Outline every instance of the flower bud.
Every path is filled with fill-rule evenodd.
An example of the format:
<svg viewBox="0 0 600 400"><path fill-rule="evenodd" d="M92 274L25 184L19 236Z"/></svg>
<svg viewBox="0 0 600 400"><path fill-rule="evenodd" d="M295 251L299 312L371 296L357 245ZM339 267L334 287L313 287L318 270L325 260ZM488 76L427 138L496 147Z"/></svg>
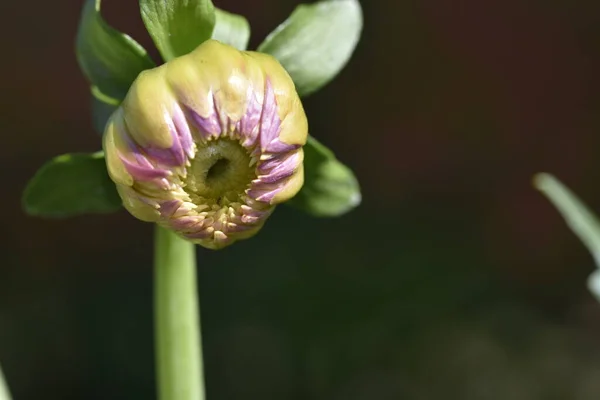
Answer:
<svg viewBox="0 0 600 400"><path fill-rule="evenodd" d="M109 119L104 136L104 146L109 174L116 185L125 207L134 216L145 221L155 222L204 247L217 249L253 235L260 229L276 205L293 197L303 185L303 146L306 142L308 130L306 117L292 81L281 65L269 55L253 52L242 52L213 40L209 40L190 53L156 68L142 72L133 84L122 104Z"/></svg>

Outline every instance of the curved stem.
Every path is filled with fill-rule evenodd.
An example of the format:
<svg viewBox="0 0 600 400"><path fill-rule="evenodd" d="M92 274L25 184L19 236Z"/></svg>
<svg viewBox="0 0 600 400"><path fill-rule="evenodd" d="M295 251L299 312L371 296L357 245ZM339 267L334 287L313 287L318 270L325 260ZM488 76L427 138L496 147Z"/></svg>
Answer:
<svg viewBox="0 0 600 400"><path fill-rule="evenodd" d="M204 400L205 396L204 390L203 369L196 276L195 245L183 240L170 231L157 226L155 234L155 290L155 334L157 379L159 400Z"/></svg>
<svg viewBox="0 0 600 400"><path fill-rule="evenodd" d="M0 400L11 400L11 397L8 389L8 385L7 384L1 369L0 370Z"/></svg>

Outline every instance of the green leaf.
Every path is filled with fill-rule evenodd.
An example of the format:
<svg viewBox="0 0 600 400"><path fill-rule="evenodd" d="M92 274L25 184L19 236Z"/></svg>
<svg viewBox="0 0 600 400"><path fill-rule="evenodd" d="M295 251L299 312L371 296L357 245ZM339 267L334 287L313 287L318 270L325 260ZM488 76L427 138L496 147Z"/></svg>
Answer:
<svg viewBox="0 0 600 400"><path fill-rule="evenodd" d="M5 379L1 367L0 370L0 400L11 400L11 397L8 386Z"/></svg>
<svg viewBox="0 0 600 400"><path fill-rule="evenodd" d="M187 54L211 37L216 20L214 6L210 0L140 0L140 8L143 21L149 33L165 61Z"/></svg>
<svg viewBox="0 0 600 400"><path fill-rule="evenodd" d="M299 193L287 203L306 212L311 215L318 217L336 217L348 212L360 204L361 196L359 184L352 171L336 159L334 154L330 150L310 136L304 148L305 183Z"/></svg>
<svg viewBox="0 0 600 400"><path fill-rule="evenodd" d="M108 176L103 151L91 154L76 153L58 156L47 163L38 171L29 183L24 193L23 200L24 209L29 215L48 217L66 217L89 213L107 213L116 211L121 208L121 202L115 186Z"/></svg>
<svg viewBox="0 0 600 400"><path fill-rule="evenodd" d="M597 267L600 268L600 221L572 191L550 174L542 173L534 176L534 186L539 190L551 201L561 214L572 231L583 243L593 256ZM600 271L598 269L588 277L588 289L600 300Z"/></svg>
<svg viewBox="0 0 600 400"><path fill-rule="evenodd" d="M304 96L316 91L336 76L349 60L358 42L362 28L362 13L359 2L355 0L330 0L298 6L288 19L269 35L263 43L258 47L258 51L271 54L280 61L292 78L300 95Z"/></svg>
<svg viewBox="0 0 600 400"><path fill-rule="evenodd" d="M224 11L216 8L216 23L212 34L212 38L241 50L246 50L250 36L250 26L246 19L242 16Z"/></svg>
<svg viewBox="0 0 600 400"><path fill-rule="evenodd" d="M118 107L120 103L119 101L103 94L98 88L93 86L91 89L92 105L91 109L92 113L92 124L97 133L103 135L106 124L109 118Z"/></svg>
<svg viewBox="0 0 600 400"><path fill-rule="evenodd" d="M597 271L592 272L588 278L587 283L589 291L594 295L599 302L600 302L600 270L595 270Z"/></svg>
<svg viewBox="0 0 600 400"><path fill-rule="evenodd" d="M108 96L118 99L123 99L132 83L141 71L154 67L154 64L142 47L130 37L109 26L102 18L100 11L100 0L86 0L81 16L76 41L76 53L79 64L83 72L91 83Z"/></svg>
<svg viewBox="0 0 600 400"><path fill-rule="evenodd" d="M550 174L542 173L534 176L534 185L539 190L551 201L561 214L570 228L579 238L594 256L598 265L600 266L600 223L596 217L572 191Z"/></svg>

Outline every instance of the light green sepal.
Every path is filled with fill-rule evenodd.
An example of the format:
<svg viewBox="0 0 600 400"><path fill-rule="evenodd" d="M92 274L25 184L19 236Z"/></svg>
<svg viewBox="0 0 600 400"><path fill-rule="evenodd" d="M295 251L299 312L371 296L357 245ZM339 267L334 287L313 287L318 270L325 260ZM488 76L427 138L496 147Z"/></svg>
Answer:
<svg viewBox="0 0 600 400"><path fill-rule="evenodd" d="M82 12L76 39L76 54L80 67L92 86L96 86L105 95L119 100L124 98L131 84L142 70L151 68L155 65L141 46L129 36L118 31L108 25L103 19L100 13L100 0L86 0Z"/></svg>
<svg viewBox="0 0 600 400"><path fill-rule="evenodd" d="M309 136L307 143L304 147L304 168L305 172L304 185L298 194L286 203L315 217L337 217L350 211L359 205L361 201L361 194L358 182L352 171L346 166L337 160L333 152L313 138Z"/></svg>
<svg viewBox="0 0 600 400"><path fill-rule="evenodd" d="M103 152L89 154L79 153L61 155L51 160L40 169L30 181L24 192L23 199L23 207L28 214L36 216L61 218L90 213L107 213L116 211L121 208L121 201L114 184L110 179L107 172Z"/></svg>
<svg viewBox="0 0 600 400"><path fill-rule="evenodd" d="M359 40L362 29L362 11L358 0L328 0L310 4L305 4L298 6L288 19L272 32L258 48L258 51L270 54L277 58L291 76L300 95L305 96L319 89L335 77L343 68L349 60Z"/></svg>

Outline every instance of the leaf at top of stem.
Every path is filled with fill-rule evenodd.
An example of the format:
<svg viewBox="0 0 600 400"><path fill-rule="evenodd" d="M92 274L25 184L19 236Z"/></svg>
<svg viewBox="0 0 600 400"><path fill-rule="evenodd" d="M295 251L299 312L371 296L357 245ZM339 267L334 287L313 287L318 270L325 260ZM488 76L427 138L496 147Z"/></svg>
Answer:
<svg viewBox="0 0 600 400"><path fill-rule="evenodd" d="M93 128L98 134L103 135L106 124L111 115L118 107L120 103L119 101L103 94L97 87L93 86L91 88L91 119Z"/></svg>
<svg viewBox="0 0 600 400"><path fill-rule="evenodd" d="M243 16L231 13L215 8L216 16L216 23L212 34L212 38L241 50L246 50L250 37L250 26L247 20Z"/></svg>
<svg viewBox="0 0 600 400"><path fill-rule="evenodd" d="M215 12L213 4L210 0L139 0L140 8L143 21L149 33L162 56L165 61L187 54L211 37L215 24Z"/></svg>
<svg viewBox="0 0 600 400"><path fill-rule="evenodd" d="M146 52L135 40L111 27L104 21L100 13L101 0L85 0L79 24L76 40L76 53L79 64L83 72L92 85L97 87L106 95L119 100L123 99L132 83L143 70L151 68L155 65Z"/></svg>
<svg viewBox="0 0 600 400"><path fill-rule="evenodd" d="M110 179L107 171L103 152L89 154L79 153L61 155L51 160L40 169L31 180L25 190L23 197L23 207L28 214L36 216L62 218L88 213L107 213L116 211L121 208L121 201L114 184Z"/></svg>
<svg viewBox="0 0 600 400"><path fill-rule="evenodd" d="M315 217L337 217L350 211L359 205L361 201L361 194L358 182L352 171L342 163L338 161L332 151L310 136L304 148L304 168L305 172L304 185L298 194L286 203Z"/></svg>
<svg viewBox="0 0 600 400"><path fill-rule="evenodd" d="M293 79L299 94L304 96L316 91L331 80L339 73L349 60L359 40L362 29L362 11L358 0L326 0L311 4L305 4L298 6L288 19L272 32L258 48L258 51L270 54L279 60Z"/></svg>

